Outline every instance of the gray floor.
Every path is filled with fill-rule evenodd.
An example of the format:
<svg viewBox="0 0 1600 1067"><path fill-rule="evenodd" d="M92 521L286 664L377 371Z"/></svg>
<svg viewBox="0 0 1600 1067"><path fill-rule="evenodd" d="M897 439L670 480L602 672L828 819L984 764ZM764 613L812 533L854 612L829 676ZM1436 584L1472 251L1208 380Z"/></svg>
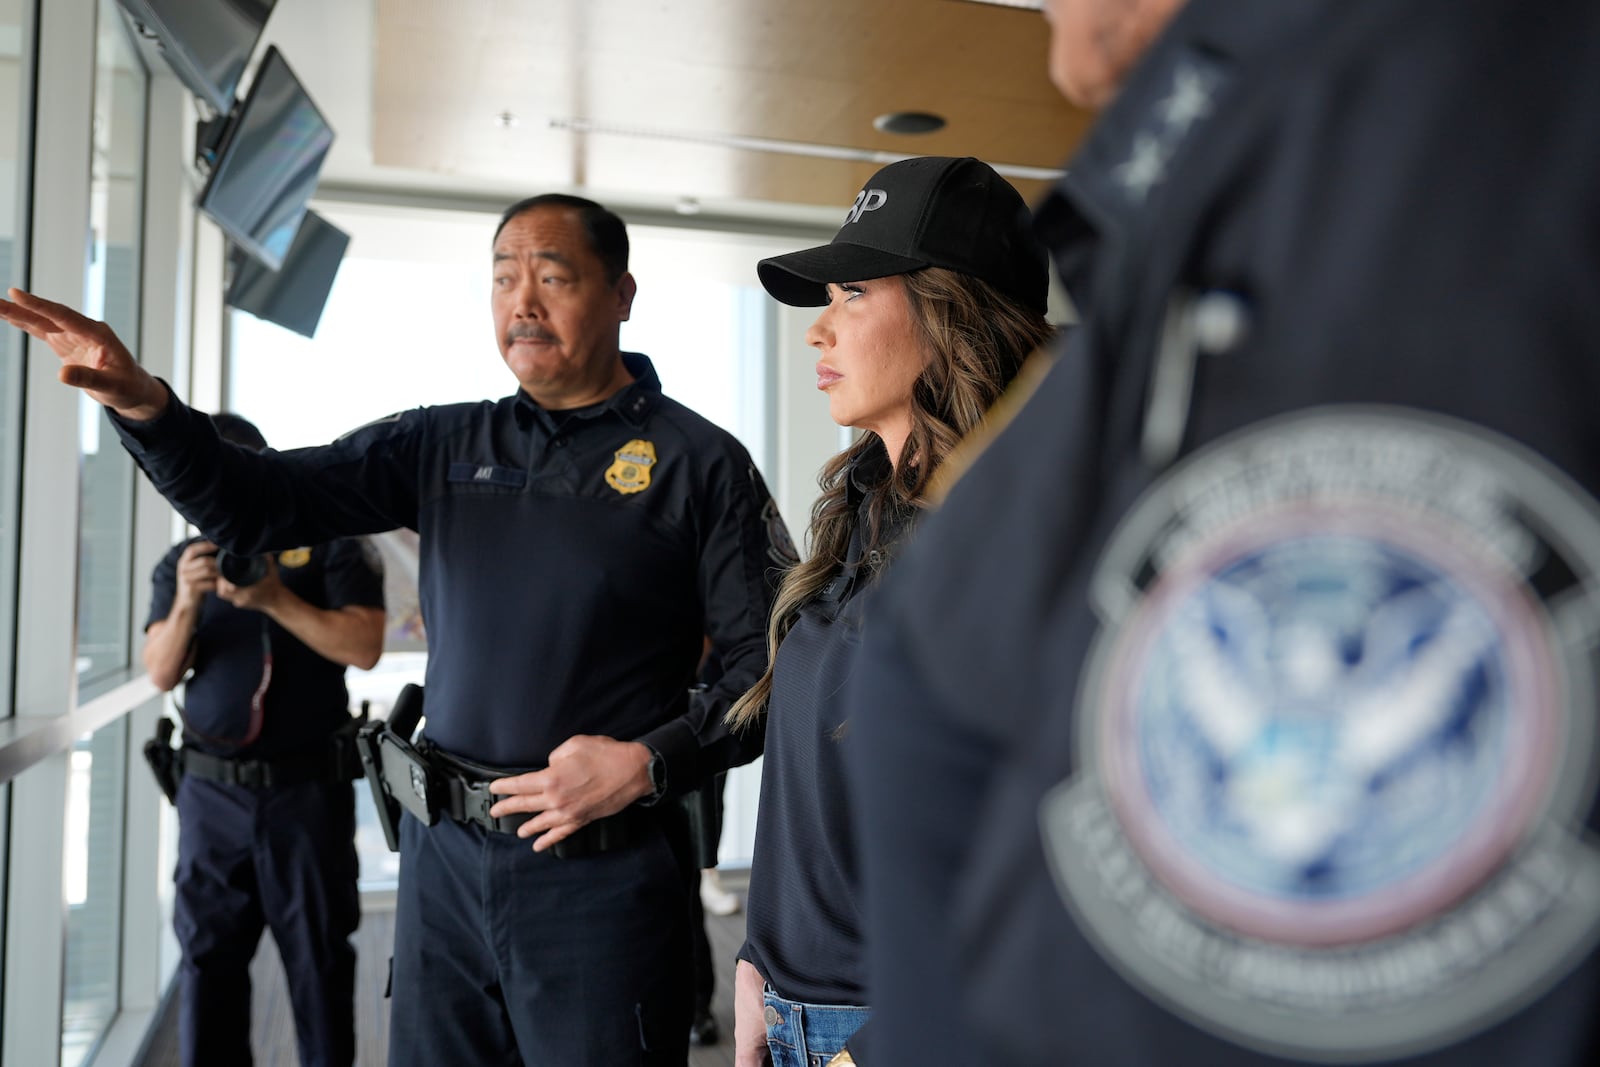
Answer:
<svg viewBox="0 0 1600 1067"><path fill-rule="evenodd" d="M358 958L356 1009L357 1033L357 1067L382 1067L387 1060L389 1003L383 994L393 934L392 901L379 897L363 900L363 921L355 936ZM252 1042L256 1067L298 1067L292 1020L281 964L269 937L264 939L252 966L253 985ZM744 917L742 912L726 918L707 916L707 930L717 968L717 982L713 1010L723 1030L722 1042L716 1046L691 1049L689 1067L732 1067L732 978L734 957L744 938ZM169 1010L148 1041L141 1067L178 1067L174 1007L169 1000ZM723 885L742 894L745 879L735 872L724 872Z"/></svg>

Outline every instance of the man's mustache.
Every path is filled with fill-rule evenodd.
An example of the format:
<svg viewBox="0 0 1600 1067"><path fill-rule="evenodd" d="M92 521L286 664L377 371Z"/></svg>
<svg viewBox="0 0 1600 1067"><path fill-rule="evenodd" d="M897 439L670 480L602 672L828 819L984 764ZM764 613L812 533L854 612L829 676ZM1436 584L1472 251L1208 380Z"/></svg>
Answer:
<svg viewBox="0 0 1600 1067"><path fill-rule="evenodd" d="M537 325L531 324L517 324L508 328L506 335L506 342L508 346L519 340L530 340L538 342L554 342L558 339L547 330Z"/></svg>

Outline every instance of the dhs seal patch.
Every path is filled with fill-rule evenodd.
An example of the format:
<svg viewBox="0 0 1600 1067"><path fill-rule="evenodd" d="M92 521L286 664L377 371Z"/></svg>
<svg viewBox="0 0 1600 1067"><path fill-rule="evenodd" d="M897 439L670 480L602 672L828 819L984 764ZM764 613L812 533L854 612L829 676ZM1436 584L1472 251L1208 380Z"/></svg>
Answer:
<svg viewBox="0 0 1600 1067"><path fill-rule="evenodd" d="M619 493L627 495L640 492L649 487L651 480L651 469L658 459L652 442L633 438L614 453L614 461L605 472L605 479L608 485Z"/></svg>
<svg viewBox="0 0 1600 1067"><path fill-rule="evenodd" d="M1079 767L1040 807L1046 850L1063 896L1101 952L1130 980L1175 1012L1233 1041L1277 1054L1334 1063L1387 1059L1445 1046L1514 1012L1565 974L1600 935L1600 855L1579 829L1594 794L1595 646L1600 627L1600 521L1587 498L1534 455L1472 427L1392 409L1327 409L1263 425L1213 445L1170 473L1139 501L1107 546L1091 590L1101 625L1079 696Z"/></svg>

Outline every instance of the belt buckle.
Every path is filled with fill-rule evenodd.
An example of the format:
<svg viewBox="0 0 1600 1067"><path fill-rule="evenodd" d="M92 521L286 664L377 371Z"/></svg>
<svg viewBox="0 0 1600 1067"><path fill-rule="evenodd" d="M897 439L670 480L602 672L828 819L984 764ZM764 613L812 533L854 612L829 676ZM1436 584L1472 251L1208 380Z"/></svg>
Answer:
<svg viewBox="0 0 1600 1067"><path fill-rule="evenodd" d="M497 820L488 813L498 798L488 791L487 783L472 782L463 780L461 792L462 796L462 812L465 819L478 824L490 830L498 830Z"/></svg>
<svg viewBox="0 0 1600 1067"><path fill-rule="evenodd" d="M267 767L261 761L242 761L234 764L234 774L236 783L247 788L262 788L269 784L267 780L269 776Z"/></svg>

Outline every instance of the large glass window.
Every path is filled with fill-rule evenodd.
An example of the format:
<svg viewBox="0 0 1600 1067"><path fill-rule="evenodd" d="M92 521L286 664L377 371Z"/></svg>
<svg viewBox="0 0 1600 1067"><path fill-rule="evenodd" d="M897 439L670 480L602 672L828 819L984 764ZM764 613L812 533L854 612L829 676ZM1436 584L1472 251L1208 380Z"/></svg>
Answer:
<svg viewBox="0 0 1600 1067"><path fill-rule="evenodd" d="M116 1013L119 999L127 719L119 718L77 742L72 750L64 846L67 917L61 1050L63 1067L76 1067L89 1057ZM90 316L105 320L121 337L138 340L143 173L148 77L114 0L99 0L91 174L91 257L86 305ZM102 410L84 400L80 415L81 497L78 589L78 675L80 700L118 681L130 663L134 465L116 441Z"/></svg>
<svg viewBox="0 0 1600 1067"><path fill-rule="evenodd" d="M91 187L91 263L86 305L89 316L102 319L137 348L138 333L144 139L149 79L114 0L100 0ZM78 596L78 680L82 698L119 679L130 663L133 463L117 443L103 410L83 396L80 400L81 503Z"/></svg>
<svg viewBox="0 0 1600 1067"><path fill-rule="evenodd" d="M25 88L30 57L25 46L32 38L27 16L31 4L20 0L0 0L0 288L19 284L24 280L23 261L25 245L24 208L28 177ZM0 330L0 719L10 716L12 653L14 647L16 555L18 543L17 514L23 384L19 333L11 329Z"/></svg>
<svg viewBox="0 0 1600 1067"><path fill-rule="evenodd" d="M759 258L790 249L762 238L657 227L631 226L631 267L640 284L631 319L622 327L622 346L649 355L662 382L664 392L740 438L769 479L768 401L770 357L767 327L771 304L754 273Z"/></svg>
<svg viewBox="0 0 1600 1067"><path fill-rule="evenodd" d="M26 217L25 205L31 167L27 136L32 33L31 20L32 0L0 0L0 290L25 281ZM12 680L15 624L17 616L16 585L18 546L18 482L21 464L21 418L23 390L20 335L13 329L0 330L0 720L12 716ZM10 805L10 785L0 785L0 856L5 854ZM0 877L0 960L5 956L6 879ZM0 985L1 1004L5 990Z"/></svg>
<svg viewBox="0 0 1600 1067"><path fill-rule="evenodd" d="M62 1067L74 1067L83 1062L110 1023L118 1007L121 955L124 798L128 718L121 717L81 739L72 748L66 821L64 889L68 909L62 1030Z"/></svg>

